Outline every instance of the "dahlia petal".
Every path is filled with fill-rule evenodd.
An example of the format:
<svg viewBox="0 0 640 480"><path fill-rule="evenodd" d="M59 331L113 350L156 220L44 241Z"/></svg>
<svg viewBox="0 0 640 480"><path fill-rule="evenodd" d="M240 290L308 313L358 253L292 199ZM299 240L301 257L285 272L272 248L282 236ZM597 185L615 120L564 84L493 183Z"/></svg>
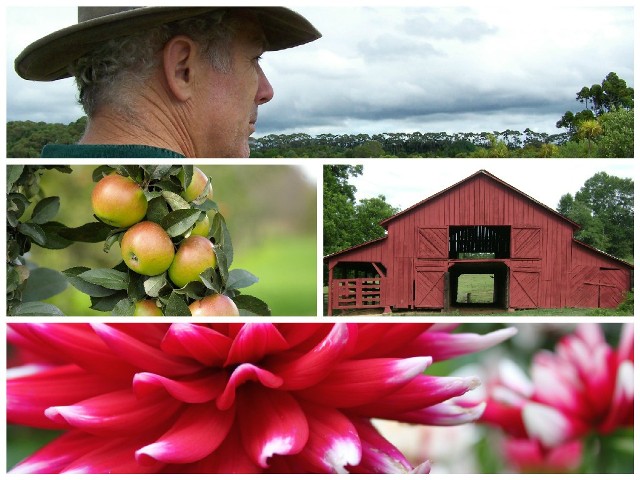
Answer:
<svg viewBox="0 0 640 480"><path fill-rule="evenodd" d="M74 365L44 368L32 375L15 377L7 380L6 389L7 422L39 428L58 429L60 425L46 417L44 413L47 408L53 405L70 404L123 387L126 385L93 373L89 373Z"/></svg>
<svg viewBox="0 0 640 480"><path fill-rule="evenodd" d="M349 409L349 413L366 417L392 419L399 413L425 408L464 394L480 385L479 379L475 377L434 377L423 375L419 375L395 392L379 400Z"/></svg>
<svg viewBox="0 0 640 480"><path fill-rule="evenodd" d="M116 355L107 346L95 333L89 325L77 324L47 323L32 323L28 324L21 324L20 330L25 334L45 345L45 350L51 348L63 355L67 362L74 363L88 371L101 374L111 378L130 378L135 372L134 368ZM19 326L14 324L14 328Z"/></svg>
<svg viewBox="0 0 640 480"><path fill-rule="evenodd" d="M299 455L314 470L308 470L320 473L348 473L347 466L354 466L360 463L362 455L361 443L356 428L347 417L336 409L306 403L301 405L306 416L309 426L309 439L303 450Z"/></svg>
<svg viewBox="0 0 640 480"><path fill-rule="evenodd" d="M146 474L157 473L164 465L160 463L150 465L142 465L136 461L134 453L139 446L139 440L129 441L127 439L117 438L106 442L103 442L96 448L67 465L60 473L69 474Z"/></svg>
<svg viewBox="0 0 640 480"><path fill-rule="evenodd" d="M510 464L516 467L520 472L527 473L568 473L576 470L580 465L582 458L582 441L576 441L565 444L551 450L543 449L538 441L527 439L508 439L504 445L505 456Z"/></svg>
<svg viewBox="0 0 640 480"><path fill-rule="evenodd" d="M163 469L162 473L198 474L253 474L262 473L263 469L253 462L246 453L240 439L239 430L236 421L232 426L221 445L209 455L201 460L187 464L177 465L168 465Z"/></svg>
<svg viewBox="0 0 640 480"><path fill-rule="evenodd" d="M436 361L441 361L487 349L496 345L510 338L517 333L516 327L509 327L491 332L483 335L472 333L453 333L434 331L428 331L424 333L396 351L404 356L430 355Z"/></svg>
<svg viewBox="0 0 640 480"><path fill-rule="evenodd" d="M298 391L298 395L306 399L334 407L347 408L365 404L375 401L401 388L423 372L431 362L431 357L413 357L415 358L353 360L341 362L322 382L307 389Z"/></svg>
<svg viewBox="0 0 640 480"><path fill-rule="evenodd" d="M196 372L201 369L201 366L190 360L171 356L158 349L144 343L106 324L92 324L93 328L99 337L108 345L111 350L119 356L140 369L154 373L171 376L176 375L187 375Z"/></svg>
<svg viewBox="0 0 640 480"><path fill-rule="evenodd" d="M232 341L229 337L213 329L198 325L183 323L174 323L170 327L161 343L161 349L165 352L172 355L188 357L195 359L201 363L208 366L222 366L227 357Z"/></svg>
<svg viewBox="0 0 640 480"><path fill-rule="evenodd" d="M189 405L183 412L170 429L156 441L141 448L136 451L135 457L139 464L145 466L149 466L159 463L188 463L200 460L213 452L224 440L232 425L235 413L234 409L223 411L218 410L213 403Z"/></svg>
<svg viewBox="0 0 640 480"><path fill-rule="evenodd" d="M258 361L267 355L283 351L288 348L288 344L274 325L270 323L245 323L233 340L225 365L230 365L242 363L249 363Z"/></svg>
<svg viewBox="0 0 640 480"><path fill-rule="evenodd" d="M618 363L622 363L623 361L628 360L633 364L634 358L634 327L633 323L627 323L622 326L618 348L617 350L618 354Z"/></svg>
<svg viewBox="0 0 640 480"><path fill-rule="evenodd" d="M515 407L511 405L489 399L479 419L482 422L498 426L504 430L508 434L517 438L527 438L526 428L522 419L522 407Z"/></svg>
<svg viewBox="0 0 640 480"><path fill-rule="evenodd" d="M367 324L359 324L358 337L358 342L354 357L378 357L393 356L392 353L402 348L410 341L414 339L434 324L427 323L381 324L373 323ZM419 355L424 355L429 352L423 352ZM384 342L379 341L384 337Z"/></svg>
<svg viewBox="0 0 640 480"><path fill-rule="evenodd" d="M398 473L409 473L413 468L401 452L392 444L381 435L369 420L361 419L351 419L357 430L362 446L362 457L360 463L356 466L347 468L352 473L360 474L369 473L377 474Z"/></svg>
<svg viewBox="0 0 640 480"><path fill-rule="evenodd" d="M303 352L315 347L323 338L327 336L333 325L326 323L307 323L303 324L295 323L281 323L276 325L279 331L291 349Z"/></svg>
<svg viewBox="0 0 640 480"><path fill-rule="evenodd" d="M125 333L130 336L135 338L140 341L149 345L158 345L166 334L171 324L163 323L109 323L110 326Z"/></svg>
<svg viewBox="0 0 640 480"><path fill-rule="evenodd" d="M49 443L27 458L15 466L9 473L26 474L30 473L51 474L59 473L69 464L81 456L98 448L104 444L104 439L99 437L92 436L80 431L71 431L64 434Z"/></svg>
<svg viewBox="0 0 640 480"><path fill-rule="evenodd" d="M522 416L527 432L531 438L539 440L544 447L551 448L555 447L583 433L587 430L586 426L574 418L569 417L560 411L550 406L533 402L529 402L524 407L522 411Z"/></svg>
<svg viewBox="0 0 640 480"><path fill-rule="evenodd" d="M264 468L268 467L268 459L275 454L282 455L290 455L299 453L304 447L309 437L309 428L305 414L294 397L287 392L265 389L252 384L245 386L238 398L239 411L243 413L238 416L241 437L245 450L255 463Z"/></svg>
<svg viewBox="0 0 640 480"><path fill-rule="evenodd" d="M282 389L289 390L296 390L306 388L319 382L330 373L334 365L342 359L347 351L357 338L357 325L336 324L325 338L307 353L297 358L279 357L270 362L266 362L266 368L283 379Z"/></svg>
<svg viewBox="0 0 640 480"><path fill-rule="evenodd" d="M152 395L139 399L128 390L121 390L97 396L73 405L49 407L45 411L45 415L52 420L64 426L70 425L84 431L99 435L128 434L132 431L141 430L148 430L154 426L161 425L173 415L181 405L178 401L168 396Z"/></svg>
<svg viewBox="0 0 640 480"><path fill-rule="evenodd" d="M445 402L422 409L403 413L399 413L392 419L403 422L439 426L454 426L472 422L478 420L482 415L486 406L484 402L479 403L459 401L457 398L452 401Z"/></svg>
<svg viewBox="0 0 640 480"><path fill-rule="evenodd" d="M221 371L216 373L204 372L192 378L175 380L156 374L145 372L139 373L134 376L133 383L133 390L138 397L142 397L156 392L160 389L165 391L176 399L186 403L204 403L213 400L219 396L223 391L227 380L227 375Z"/></svg>
<svg viewBox="0 0 640 480"><path fill-rule="evenodd" d="M498 367L498 381L507 388L511 390L525 398L529 398L534 393L535 387L520 367L510 359L505 358L500 360Z"/></svg>
<svg viewBox="0 0 640 480"><path fill-rule="evenodd" d="M616 377L616 382L613 396L610 403L608 414L598 429L602 433L610 433L616 429L623 426L629 426L633 424L631 420L633 415L634 399L634 366L632 362L628 361L624 361L619 367Z"/></svg>
<svg viewBox="0 0 640 480"><path fill-rule="evenodd" d="M572 384L578 379L572 379L568 374L562 374L566 371L557 361L545 362L541 361L541 357L538 356L534 361L531 370L532 379L535 386L535 393L534 397L537 402L551 405L560 410L571 412L575 414L584 411L586 406L581 403L581 393L578 389L581 387Z"/></svg>
<svg viewBox="0 0 640 480"><path fill-rule="evenodd" d="M239 366L234 370L225 387L221 395L217 398L216 403L217 407L222 410L226 410L232 406L235 400L237 388L248 381L256 381L268 388L279 388L282 384L282 379L268 371L251 364L244 364Z"/></svg>

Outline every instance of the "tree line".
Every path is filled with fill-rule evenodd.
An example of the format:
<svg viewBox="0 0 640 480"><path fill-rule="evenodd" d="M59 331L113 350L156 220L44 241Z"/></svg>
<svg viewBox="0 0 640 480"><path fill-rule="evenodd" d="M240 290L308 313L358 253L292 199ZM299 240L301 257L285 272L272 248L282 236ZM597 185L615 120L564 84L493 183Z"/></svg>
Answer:
<svg viewBox="0 0 640 480"><path fill-rule="evenodd" d="M536 132L528 128L523 131L513 130L458 133L432 132L361 134L337 134L327 133L313 136L305 133L273 134L251 139L251 158L424 158L429 157L450 158L455 157L488 158L583 158L587 157L608 158L632 158L634 153L634 90L614 72L610 72L601 83L582 87L576 94L576 100L586 108L578 112L567 111L555 125L564 132L552 134ZM82 135L87 122L85 116L69 124L22 121L7 122L7 157L12 158L38 158L43 146L49 143L67 144L76 143Z"/></svg>

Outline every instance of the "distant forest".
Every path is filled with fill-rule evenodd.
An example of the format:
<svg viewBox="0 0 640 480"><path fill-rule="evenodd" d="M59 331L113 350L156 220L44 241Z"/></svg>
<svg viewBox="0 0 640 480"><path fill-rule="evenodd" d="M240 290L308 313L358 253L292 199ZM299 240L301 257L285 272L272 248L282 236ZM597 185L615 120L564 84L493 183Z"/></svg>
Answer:
<svg viewBox="0 0 640 480"><path fill-rule="evenodd" d="M450 134L445 132L427 133L333 134L329 133L312 136L303 133L272 135L251 139L251 158L304 158L453 157L508 158L512 157L541 158L561 157L570 158L632 158L634 153L634 119L633 102L634 90L612 71L601 83L583 87L576 95L576 100L584 105L584 109L576 113L567 111L555 125L564 132L555 134L539 133L527 128L523 131L510 130L476 133L462 133ZM71 144L79 140L86 126L86 117L68 124L22 121L7 122L7 157L12 158L39 158L43 146L50 143Z"/></svg>
<svg viewBox="0 0 640 480"><path fill-rule="evenodd" d="M508 130L502 132L466 133L448 134L443 132L435 133L385 133L372 135L362 134L324 134L313 136L302 133L295 134L269 135L251 140L251 158L371 158L394 157L398 158L423 157L477 157L481 158L500 157L569 157L573 158L588 157L633 157L633 134L631 129L629 147L625 150L608 148L605 134L597 141L591 142L586 139L573 138L568 132L551 135L534 132L527 129L523 132ZM69 124L22 121L7 122L7 158L38 158L45 144L74 144L81 138L86 122L85 117ZM633 110L625 113L633 120Z"/></svg>

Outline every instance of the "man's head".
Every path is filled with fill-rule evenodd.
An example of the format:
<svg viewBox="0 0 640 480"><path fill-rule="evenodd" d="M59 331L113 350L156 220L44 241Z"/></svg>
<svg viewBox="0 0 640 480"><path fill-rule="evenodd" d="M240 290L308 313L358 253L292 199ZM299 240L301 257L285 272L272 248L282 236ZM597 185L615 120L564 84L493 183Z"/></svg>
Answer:
<svg viewBox="0 0 640 480"><path fill-rule="evenodd" d="M161 7L121 8L79 7L79 23L43 38L28 47L16 60L16 70L23 78L47 81L74 75L79 89L81 103L89 118L89 124L106 114L138 127L153 115L164 116L175 134L193 143L191 154L198 157L248 156L248 137L254 130L258 106L272 99L273 90L257 62L264 51L284 49L318 39L320 35L311 24L295 12L281 7L205 7Z"/></svg>

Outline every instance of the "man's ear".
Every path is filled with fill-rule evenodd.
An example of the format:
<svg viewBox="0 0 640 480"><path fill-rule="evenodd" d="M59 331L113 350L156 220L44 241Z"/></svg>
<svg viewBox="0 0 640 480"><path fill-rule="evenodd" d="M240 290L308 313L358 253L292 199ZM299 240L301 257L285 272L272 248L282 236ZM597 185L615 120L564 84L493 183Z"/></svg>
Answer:
<svg viewBox="0 0 640 480"><path fill-rule="evenodd" d="M190 38L183 35L179 35L170 39L163 48L163 71L169 91L180 101L185 101L189 99L193 93L195 73L199 64L198 59L198 45Z"/></svg>

